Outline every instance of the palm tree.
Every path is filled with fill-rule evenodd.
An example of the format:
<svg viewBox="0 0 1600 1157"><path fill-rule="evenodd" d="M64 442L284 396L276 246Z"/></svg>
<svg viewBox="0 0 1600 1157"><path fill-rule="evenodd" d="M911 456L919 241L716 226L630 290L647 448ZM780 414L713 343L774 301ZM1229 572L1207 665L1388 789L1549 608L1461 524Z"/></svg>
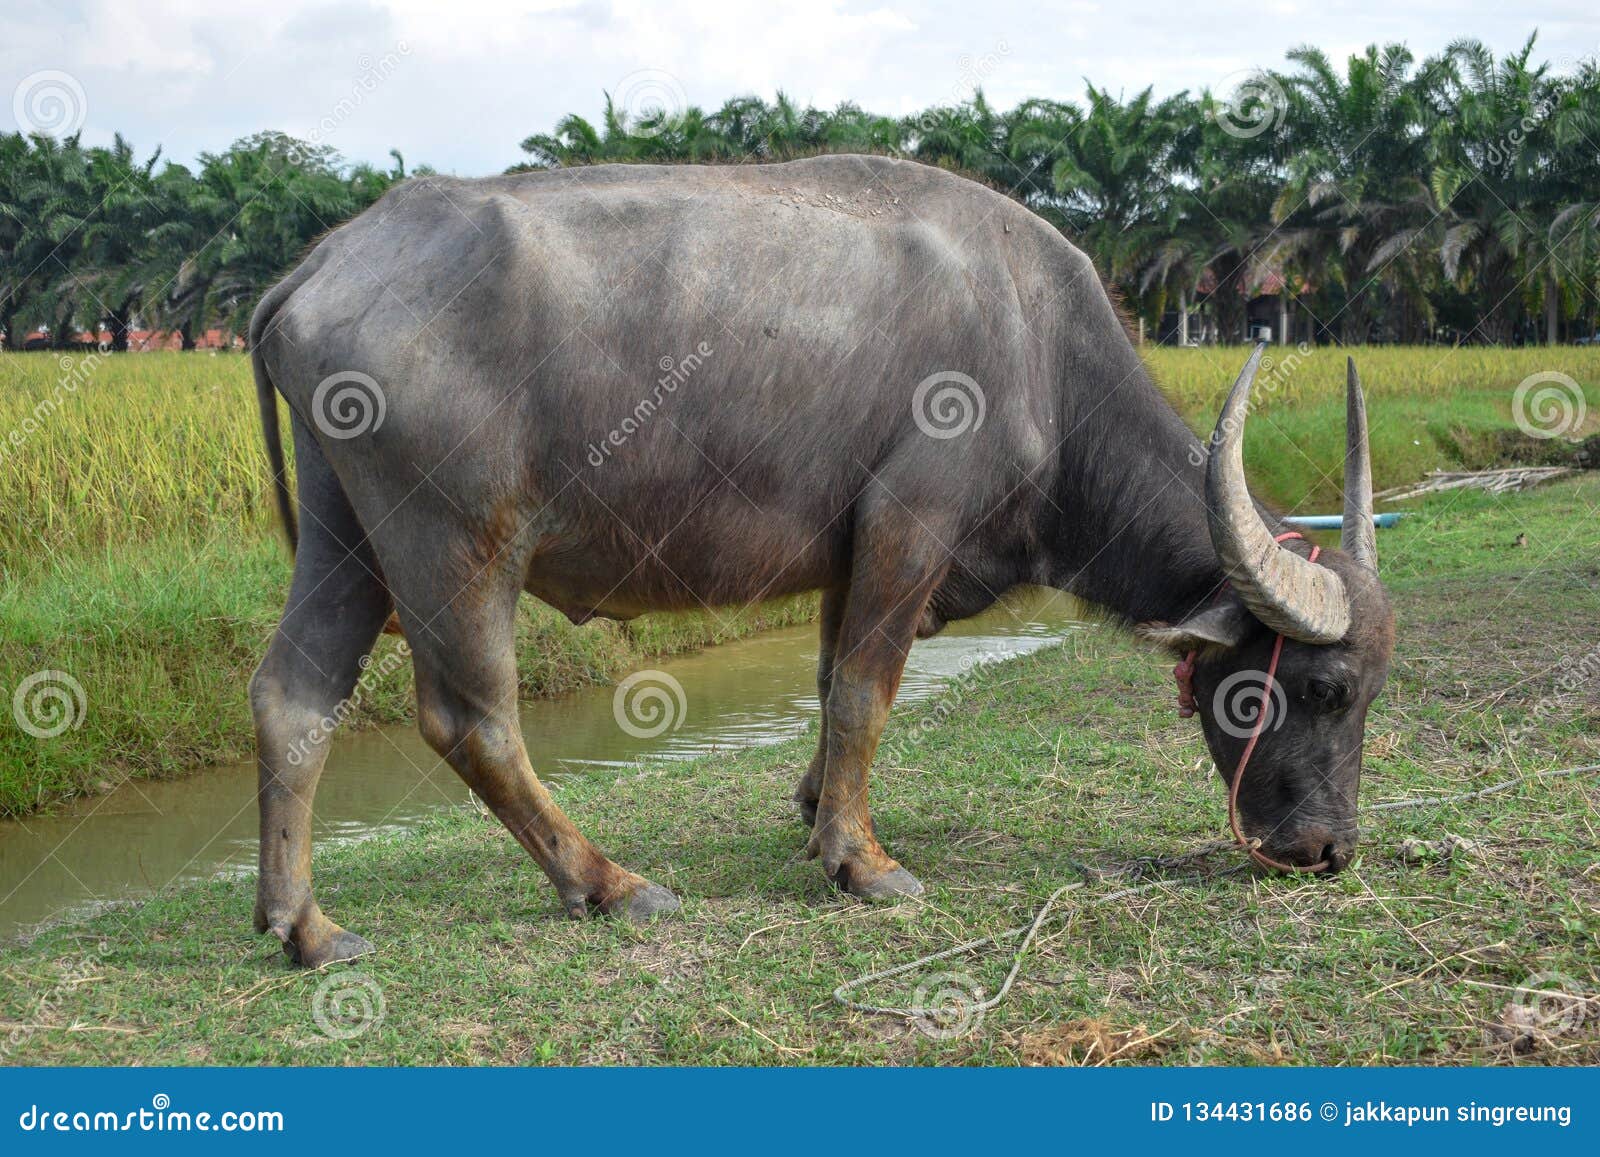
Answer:
<svg viewBox="0 0 1600 1157"><path fill-rule="evenodd" d="M979 92L971 102L950 106L933 107L905 121L905 134L910 154L924 161L977 174L986 173L1001 157L1002 127L999 119Z"/></svg>
<svg viewBox="0 0 1600 1157"><path fill-rule="evenodd" d="M1287 54L1299 70L1281 79L1286 97L1284 180L1272 211L1281 253L1318 287L1324 325L1336 321L1342 342L1367 341L1384 304L1394 306L1403 296L1424 302L1418 272L1422 259L1418 246L1438 216L1425 180L1425 141L1418 128L1422 110L1421 97L1438 66L1431 64L1412 77L1413 55L1403 45L1393 44L1350 57L1342 76L1320 50L1303 46Z"/></svg>
<svg viewBox="0 0 1600 1157"><path fill-rule="evenodd" d="M898 118L869 114L853 103L847 102L838 106L827 118L824 134L823 148L828 152L897 154L904 151L906 143L905 123Z"/></svg>
<svg viewBox="0 0 1600 1157"><path fill-rule="evenodd" d="M27 285L32 269L26 246L35 226L29 218L23 192L30 151L28 139L20 133L0 134L0 325L6 348L14 351L22 346L22 335L17 331L16 320L26 300Z"/></svg>
<svg viewBox="0 0 1600 1157"><path fill-rule="evenodd" d="M91 206L78 231L79 244L71 269L63 269L65 291L78 296L80 312L100 318L110 332L112 352L126 352L135 309L144 292L149 233L161 223L162 207L154 196L153 172L160 155L159 148L145 163L138 163L132 146L118 133L111 148L94 148L88 152L86 194Z"/></svg>
<svg viewBox="0 0 1600 1157"><path fill-rule="evenodd" d="M193 219L177 236L183 256L175 279L167 268L173 296L166 307L174 318L187 319L192 333L216 320L235 335L244 333L258 297L291 267L315 238L367 206L405 170L399 160L394 174L359 166L347 177L331 149L311 147L280 134L268 133L240 140L222 154L203 154L196 186L187 194Z"/></svg>
<svg viewBox="0 0 1600 1157"><path fill-rule="evenodd" d="M1463 290L1475 290L1479 319L1476 325L1495 343L1511 340L1524 307L1523 291L1532 280L1536 298L1541 290L1537 278L1548 278L1549 253L1544 244L1552 217L1548 177L1549 115L1559 93L1544 67L1530 64L1535 39L1531 36L1522 49L1497 62L1488 48L1478 41L1463 40L1450 45L1443 59L1446 69L1428 143L1432 166L1430 185L1436 203L1449 214L1439 253L1443 274Z"/></svg>
<svg viewBox="0 0 1600 1157"><path fill-rule="evenodd" d="M1542 141L1545 158L1546 197L1541 207L1542 236L1538 238L1536 256L1543 266L1545 343L1556 344L1560 339L1560 317L1575 317L1600 289L1600 149L1592 144L1600 134L1600 63L1592 59L1583 63L1575 77L1552 82L1551 100Z"/></svg>
<svg viewBox="0 0 1600 1157"><path fill-rule="evenodd" d="M23 334L34 323L48 326L53 345L64 346L71 340L73 315L81 294L72 286L69 275L82 241L79 230L94 204L90 196L87 157L76 135L59 141L43 134L24 139L15 137L1 154L7 159L6 174L0 181L0 195L6 198L3 215L9 220L10 243L3 256L7 342L12 349L20 347Z"/></svg>
<svg viewBox="0 0 1600 1157"><path fill-rule="evenodd" d="M1175 266L1160 256L1177 230L1180 202L1172 196L1172 175L1181 137L1188 122L1188 99L1185 93L1157 101L1149 87L1126 101L1090 84L1086 89L1087 109L1071 122L1051 171L1055 207L1073 237L1094 257L1103 275L1132 300L1143 298L1141 312L1158 320L1164 308L1167 278L1145 276L1152 266Z"/></svg>

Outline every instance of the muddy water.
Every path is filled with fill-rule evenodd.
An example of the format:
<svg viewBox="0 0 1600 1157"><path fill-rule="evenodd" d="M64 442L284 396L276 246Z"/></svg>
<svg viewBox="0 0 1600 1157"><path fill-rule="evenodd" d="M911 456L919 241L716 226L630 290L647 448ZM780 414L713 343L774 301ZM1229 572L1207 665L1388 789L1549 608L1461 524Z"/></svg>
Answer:
<svg viewBox="0 0 1600 1157"><path fill-rule="evenodd" d="M14 937L41 921L152 893L174 882L253 869L256 837L255 774L253 762L204 769L171 781L128 783L106 795L80 801L51 815L0 823L0 941ZM818 706L814 688L815 627L776 630L661 663L658 668L683 688L681 701L664 680L640 680L622 713L633 733L618 724L616 687L599 687L523 706L521 718L530 758L540 776L596 774L650 759L689 759L717 749L773 743L801 734L814 723ZM408 726L340 735L335 741L316 799L318 847L409 827L439 808L466 802L467 788ZM951 625L940 637L915 644L897 701L927 699L976 663L1022 654L1053 644L1080 625L1070 598L1024 589L978 618ZM675 728L649 712L660 707L672 712ZM666 700L648 694L655 687L668 687Z"/></svg>

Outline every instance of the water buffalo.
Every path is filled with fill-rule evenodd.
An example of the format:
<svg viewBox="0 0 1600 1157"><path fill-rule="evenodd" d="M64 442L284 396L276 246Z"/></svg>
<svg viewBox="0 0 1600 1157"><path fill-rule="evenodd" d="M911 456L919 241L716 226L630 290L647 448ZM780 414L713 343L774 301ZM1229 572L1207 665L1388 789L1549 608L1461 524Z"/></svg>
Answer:
<svg viewBox="0 0 1600 1157"><path fill-rule="evenodd" d="M370 949L320 911L310 884L312 800L328 744L321 722L352 692L374 640L394 612L413 651L420 730L542 866L572 916L591 908L638 921L678 907L670 891L614 864L566 817L533 773L518 724L512 617L525 590L580 621L821 591L820 741L795 795L811 831L807 851L839 886L865 899L917 895L922 885L879 846L867 804L868 771L912 641L981 610L1017 583L1069 590L1193 661L1193 685L1218 769L1235 767L1245 739L1224 708L1242 676L1260 675L1280 634L1283 709L1261 741L1238 802L1245 830L1290 864L1340 867L1352 852L1365 711L1385 679L1394 627L1376 572L1364 412L1358 385L1350 380L1344 547L1313 562L1247 494L1239 447L1259 350L1234 388L1208 454L1152 384L1089 260L1046 223L1003 195L941 170L883 157L829 156L775 165L580 168L471 180L428 178L407 182L330 235L257 308L249 338L282 517L293 530L274 391L292 410L300 531L288 606L250 689L259 745L260 875L255 922L302 964L319 965Z"/></svg>

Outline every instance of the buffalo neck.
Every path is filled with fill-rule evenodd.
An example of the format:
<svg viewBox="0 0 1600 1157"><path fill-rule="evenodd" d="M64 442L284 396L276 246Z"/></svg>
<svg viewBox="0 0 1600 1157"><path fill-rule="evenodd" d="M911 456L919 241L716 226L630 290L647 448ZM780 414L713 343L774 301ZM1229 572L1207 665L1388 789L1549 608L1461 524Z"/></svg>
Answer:
<svg viewBox="0 0 1600 1157"><path fill-rule="evenodd" d="M1223 582L1223 573L1210 539L1205 503L1205 465L1200 443L1149 378L1130 345L1098 365L1086 365L1062 394L1062 413L1068 434L1061 444L1054 513L1060 524L1053 535L1052 584L1108 611L1127 622L1179 621L1211 601Z"/></svg>

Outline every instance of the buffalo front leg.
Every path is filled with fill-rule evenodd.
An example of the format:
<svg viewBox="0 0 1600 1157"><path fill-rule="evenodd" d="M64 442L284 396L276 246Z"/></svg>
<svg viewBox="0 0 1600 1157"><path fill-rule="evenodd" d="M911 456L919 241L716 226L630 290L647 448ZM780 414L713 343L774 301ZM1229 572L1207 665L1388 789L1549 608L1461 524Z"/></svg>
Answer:
<svg viewBox="0 0 1600 1157"><path fill-rule="evenodd" d="M496 587L492 579L482 576L431 605L439 608L428 621L412 623L402 608L402 623L412 644L417 676L419 723L423 737L457 772L545 871L569 916L582 917L590 907L637 922L678 909L680 903L670 891L616 865L591 843L563 812L533 771L519 728L513 627L518 589L513 585Z"/></svg>
<svg viewBox="0 0 1600 1157"><path fill-rule="evenodd" d="M829 878L856 896L874 901L921 894L923 885L883 850L876 837L868 805L869 772L924 606L945 569L938 550L908 550L904 526L872 528L857 532L855 560L832 666L826 709L826 766L807 856L820 859Z"/></svg>
<svg viewBox="0 0 1600 1157"><path fill-rule="evenodd" d="M313 799L328 752L331 730L360 675L360 666L391 610L390 596L378 580L375 560L336 480L312 441L296 433L302 531L286 610L249 688L257 741L260 830L258 892L254 915L255 931L275 933L292 962L315 967L371 952L371 944L325 917L314 898L311 875Z"/></svg>
<svg viewBox="0 0 1600 1157"><path fill-rule="evenodd" d="M820 612L818 662L816 676L820 709L818 745L807 770L797 786L793 798L798 805L803 822L814 828L818 805L825 776L828 741L828 702L831 685L832 667L844 611L845 591L840 588L823 591Z"/></svg>

